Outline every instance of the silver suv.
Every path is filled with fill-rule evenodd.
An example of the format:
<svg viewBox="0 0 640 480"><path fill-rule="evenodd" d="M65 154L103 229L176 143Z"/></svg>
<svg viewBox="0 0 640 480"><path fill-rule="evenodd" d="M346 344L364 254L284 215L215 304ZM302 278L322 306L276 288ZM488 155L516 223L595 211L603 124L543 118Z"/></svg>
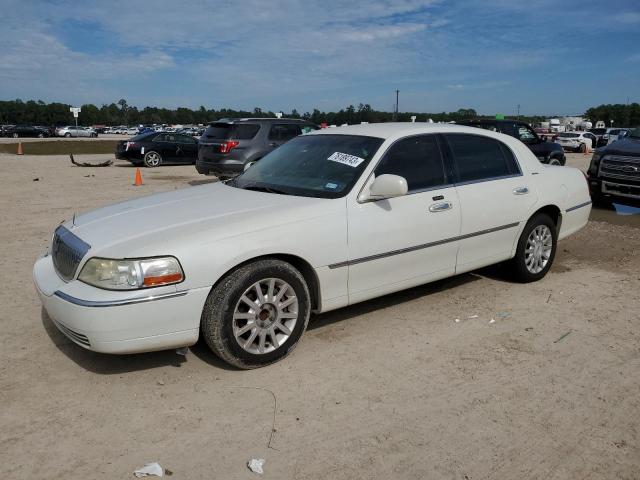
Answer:
<svg viewBox="0 0 640 480"><path fill-rule="evenodd" d="M199 140L198 157L196 164L197 171L202 174L213 174L222 179L231 178L243 172L245 165L256 162L276 148L297 136L320 128L314 124L305 120L280 118L245 118L241 119L222 119L209 124Z"/></svg>

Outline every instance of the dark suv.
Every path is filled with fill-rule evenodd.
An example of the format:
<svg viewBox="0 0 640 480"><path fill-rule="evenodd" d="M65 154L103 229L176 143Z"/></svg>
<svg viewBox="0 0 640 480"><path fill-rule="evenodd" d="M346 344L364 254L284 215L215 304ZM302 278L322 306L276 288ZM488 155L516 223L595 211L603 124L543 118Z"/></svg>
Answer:
<svg viewBox="0 0 640 480"><path fill-rule="evenodd" d="M591 160L587 175L590 191L594 203L606 204L619 197L625 198L633 203L640 203L640 128L636 128L623 138L595 151Z"/></svg>
<svg viewBox="0 0 640 480"><path fill-rule="evenodd" d="M518 121L508 120L478 119L474 120L457 122L458 124L476 127L494 131L509 135L518 139L528 146L540 162L552 165L565 165L566 159L562 146L554 142L548 142L540 138L537 134L527 123Z"/></svg>
<svg viewBox="0 0 640 480"><path fill-rule="evenodd" d="M245 165L255 162L279 146L299 135L320 128L307 121L295 119L250 118L242 119L224 119L210 123L199 140L198 157L196 164L197 171L202 174L213 174L222 179L233 177L243 172Z"/></svg>

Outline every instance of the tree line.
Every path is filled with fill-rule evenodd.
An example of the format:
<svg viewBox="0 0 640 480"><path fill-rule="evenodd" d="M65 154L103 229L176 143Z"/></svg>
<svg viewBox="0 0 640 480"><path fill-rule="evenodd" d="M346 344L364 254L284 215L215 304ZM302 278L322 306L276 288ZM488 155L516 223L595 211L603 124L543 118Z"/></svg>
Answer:
<svg viewBox="0 0 640 480"><path fill-rule="evenodd" d="M223 118L262 117L276 117L274 112L256 107L252 111L223 108L218 110L201 106L197 110L181 107L174 109L161 108L148 106L141 109L135 106L130 106L124 98L116 102L98 107L92 104L81 105L82 110L78 119L79 125L110 125L169 124L203 124ZM17 99L8 101L0 101L0 124L27 124L48 126L74 124L69 104ZM375 110L368 104L360 104L356 106L350 105L338 111L326 112L315 109L310 112L299 113L295 108L290 112L283 112L285 117L305 119L317 124L323 123L340 125L364 122L376 123L393 121L395 113ZM628 104L603 105L589 108L584 115L593 122L603 119L609 127L611 119L616 126L640 126L640 105L636 103ZM435 122L458 121L481 117L473 108L465 108L452 112L398 112L397 121L408 122L414 115L419 122L431 119ZM520 116L519 119L532 123L537 123L550 118L542 116ZM505 118L517 118L513 116Z"/></svg>
<svg viewBox="0 0 640 480"><path fill-rule="evenodd" d="M607 127L613 126L624 127L640 127L640 104L635 103L629 104L605 104L595 107L591 107L584 114L595 124L596 121L604 121ZM613 124L610 123L613 119Z"/></svg>

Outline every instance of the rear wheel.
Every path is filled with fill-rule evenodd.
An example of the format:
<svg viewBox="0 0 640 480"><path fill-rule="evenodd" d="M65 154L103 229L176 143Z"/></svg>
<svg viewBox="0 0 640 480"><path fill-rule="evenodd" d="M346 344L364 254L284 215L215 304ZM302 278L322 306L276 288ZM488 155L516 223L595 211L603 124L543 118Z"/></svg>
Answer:
<svg viewBox="0 0 640 480"><path fill-rule="evenodd" d="M546 214L542 213L538 213L531 218L527 223L519 239L515 257L511 261L512 270L516 279L522 282L532 282L542 279L550 269L555 257L557 240L557 231L556 226L552 219Z"/></svg>
<svg viewBox="0 0 640 480"><path fill-rule="evenodd" d="M215 354L228 363L242 369L250 369L269 365L287 356L294 348L307 327L310 314L310 294L306 283L301 273L288 263L274 259L264 259L242 266L225 277L210 292L204 307L201 319L201 332L207 344Z"/></svg>
<svg viewBox="0 0 640 480"><path fill-rule="evenodd" d="M150 151L145 154L143 162L146 167L153 168L158 166L162 164L162 159L161 155L157 152L153 151Z"/></svg>
<svg viewBox="0 0 640 480"><path fill-rule="evenodd" d="M71 135L68 131L67 133L65 133L64 137L69 138L71 137Z"/></svg>
<svg viewBox="0 0 640 480"><path fill-rule="evenodd" d="M557 158L550 158L549 162L548 163L549 165L562 166L562 162Z"/></svg>
<svg viewBox="0 0 640 480"><path fill-rule="evenodd" d="M17 133L13 133L13 138L18 138L19 136L19 134Z"/></svg>

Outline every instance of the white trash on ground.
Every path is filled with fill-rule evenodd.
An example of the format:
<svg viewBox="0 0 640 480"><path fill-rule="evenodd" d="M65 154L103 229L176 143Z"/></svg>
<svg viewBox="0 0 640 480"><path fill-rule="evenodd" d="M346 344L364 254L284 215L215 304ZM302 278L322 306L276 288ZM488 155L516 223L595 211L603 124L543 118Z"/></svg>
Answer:
<svg viewBox="0 0 640 480"><path fill-rule="evenodd" d="M146 464L141 468L134 471L134 474L137 478L149 476L154 476L163 477L164 471L160 464L156 462Z"/></svg>
<svg viewBox="0 0 640 480"><path fill-rule="evenodd" d="M265 464L265 459L251 459L248 463L248 468L253 472L258 474L262 474L264 473L263 468L264 462Z"/></svg>

